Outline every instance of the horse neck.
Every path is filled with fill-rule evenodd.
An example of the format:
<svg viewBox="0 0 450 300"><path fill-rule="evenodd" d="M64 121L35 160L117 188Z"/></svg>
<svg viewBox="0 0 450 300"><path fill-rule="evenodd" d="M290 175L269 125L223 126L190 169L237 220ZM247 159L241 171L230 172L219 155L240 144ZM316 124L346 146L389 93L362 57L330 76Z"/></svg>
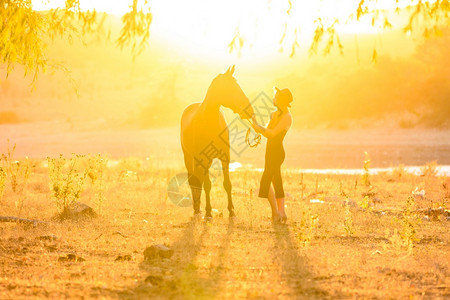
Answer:
<svg viewBox="0 0 450 300"><path fill-rule="evenodd" d="M204 100L201 105L201 111L208 115L214 114L219 112L221 105L221 104L218 98L213 95L211 94L213 93L207 93L207 94Z"/></svg>

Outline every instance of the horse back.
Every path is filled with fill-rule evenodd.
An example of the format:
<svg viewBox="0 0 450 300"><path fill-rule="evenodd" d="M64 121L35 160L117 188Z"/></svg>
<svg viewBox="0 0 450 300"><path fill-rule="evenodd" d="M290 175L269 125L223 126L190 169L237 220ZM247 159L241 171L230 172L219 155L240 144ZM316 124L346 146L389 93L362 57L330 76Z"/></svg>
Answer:
<svg viewBox="0 0 450 300"><path fill-rule="evenodd" d="M201 103L194 103L185 108L181 118L181 133L180 131L181 144L185 157L189 156L193 157L197 155L212 143L215 148L229 160L230 155L229 142L229 135L227 125L223 114L219 110L219 114L214 116L208 115L205 116L200 110Z"/></svg>

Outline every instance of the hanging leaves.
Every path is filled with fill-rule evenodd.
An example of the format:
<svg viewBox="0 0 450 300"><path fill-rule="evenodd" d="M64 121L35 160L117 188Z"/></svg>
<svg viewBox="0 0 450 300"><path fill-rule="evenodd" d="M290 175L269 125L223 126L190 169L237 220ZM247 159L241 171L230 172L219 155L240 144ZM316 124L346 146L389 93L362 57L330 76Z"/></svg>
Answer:
<svg viewBox="0 0 450 300"><path fill-rule="evenodd" d="M132 45L131 46L134 57L140 54L145 48L147 44L150 34L150 26L152 22L152 14L149 8L145 13L143 9L144 8L138 9L138 0L133 0L133 3L131 7L131 11L123 15L122 20L123 26L119 37L117 40L117 45L122 49L126 46Z"/></svg>
<svg viewBox="0 0 450 300"><path fill-rule="evenodd" d="M85 37L94 35L98 36L104 35L104 23L106 19L106 13L100 14L94 10L86 11L81 10L79 0L66 0L63 8L52 9L45 12L33 11L30 0L0 0L0 63L6 65L6 77L12 72L17 64L24 66L24 75L33 74L33 85L37 78L38 74L48 68L57 69L66 73L66 69L59 64L49 61L45 55L48 42L58 37L66 37L70 43L75 37L81 39ZM117 42L121 48L130 45L134 56L142 52L148 42L152 17L150 11L145 12L141 9L137 9L138 1L134 0L131 11L123 16L123 28ZM148 2L144 0L144 6Z"/></svg>

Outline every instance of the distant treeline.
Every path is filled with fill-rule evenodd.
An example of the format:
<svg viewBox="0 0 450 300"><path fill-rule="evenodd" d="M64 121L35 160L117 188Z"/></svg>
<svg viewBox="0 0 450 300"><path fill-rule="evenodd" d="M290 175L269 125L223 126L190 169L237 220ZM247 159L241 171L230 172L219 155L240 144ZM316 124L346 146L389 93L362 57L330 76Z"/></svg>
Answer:
<svg viewBox="0 0 450 300"><path fill-rule="evenodd" d="M287 86L291 87L298 101L294 101L292 111L297 116L296 124L300 126L314 126L324 124L330 126L345 127L354 122L375 122L382 119L396 119L397 125L401 127L411 127L420 126L436 128L450 128L450 57L447 52L450 44L450 32L446 31L442 37L430 38L417 48L413 56L395 59L385 56L379 57L376 64L363 66L357 69L339 65L324 64L316 66L302 76L290 76L281 80Z"/></svg>

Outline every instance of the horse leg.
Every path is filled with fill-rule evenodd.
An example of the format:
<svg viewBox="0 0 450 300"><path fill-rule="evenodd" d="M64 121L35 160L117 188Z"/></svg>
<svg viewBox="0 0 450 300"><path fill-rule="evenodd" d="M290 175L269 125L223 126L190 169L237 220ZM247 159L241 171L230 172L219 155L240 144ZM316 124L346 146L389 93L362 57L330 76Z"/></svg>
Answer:
<svg viewBox="0 0 450 300"><path fill-rule="evenodd" d="M194 215L198 215L201 213L200 208L200 200L202 189L202 185L201 181L199 177L191 173L188 173L188 181L191 189L193 201Z"/></svg>
<svg viewBox="0 0 450 300"><path fill-rule="evenodd" d="M223 185L227 193L228 201L228 203L229 217L233 217L235 216L233 203L232 202L232 197L231 193L232 189L232 186L229 175L229 162L227 161L222 161L222 165L224 180Z"/></svg>
<svg viewBox="0 0 450 300"><path fill-rule="evenodd" d="M208 218L212 218L211 210L212 210L211 204L210 201L211 182L209 175L209 173L207 173L205 177L205 179L203 185L205 191L206 201L206 213L205 217Z"/></svg>

